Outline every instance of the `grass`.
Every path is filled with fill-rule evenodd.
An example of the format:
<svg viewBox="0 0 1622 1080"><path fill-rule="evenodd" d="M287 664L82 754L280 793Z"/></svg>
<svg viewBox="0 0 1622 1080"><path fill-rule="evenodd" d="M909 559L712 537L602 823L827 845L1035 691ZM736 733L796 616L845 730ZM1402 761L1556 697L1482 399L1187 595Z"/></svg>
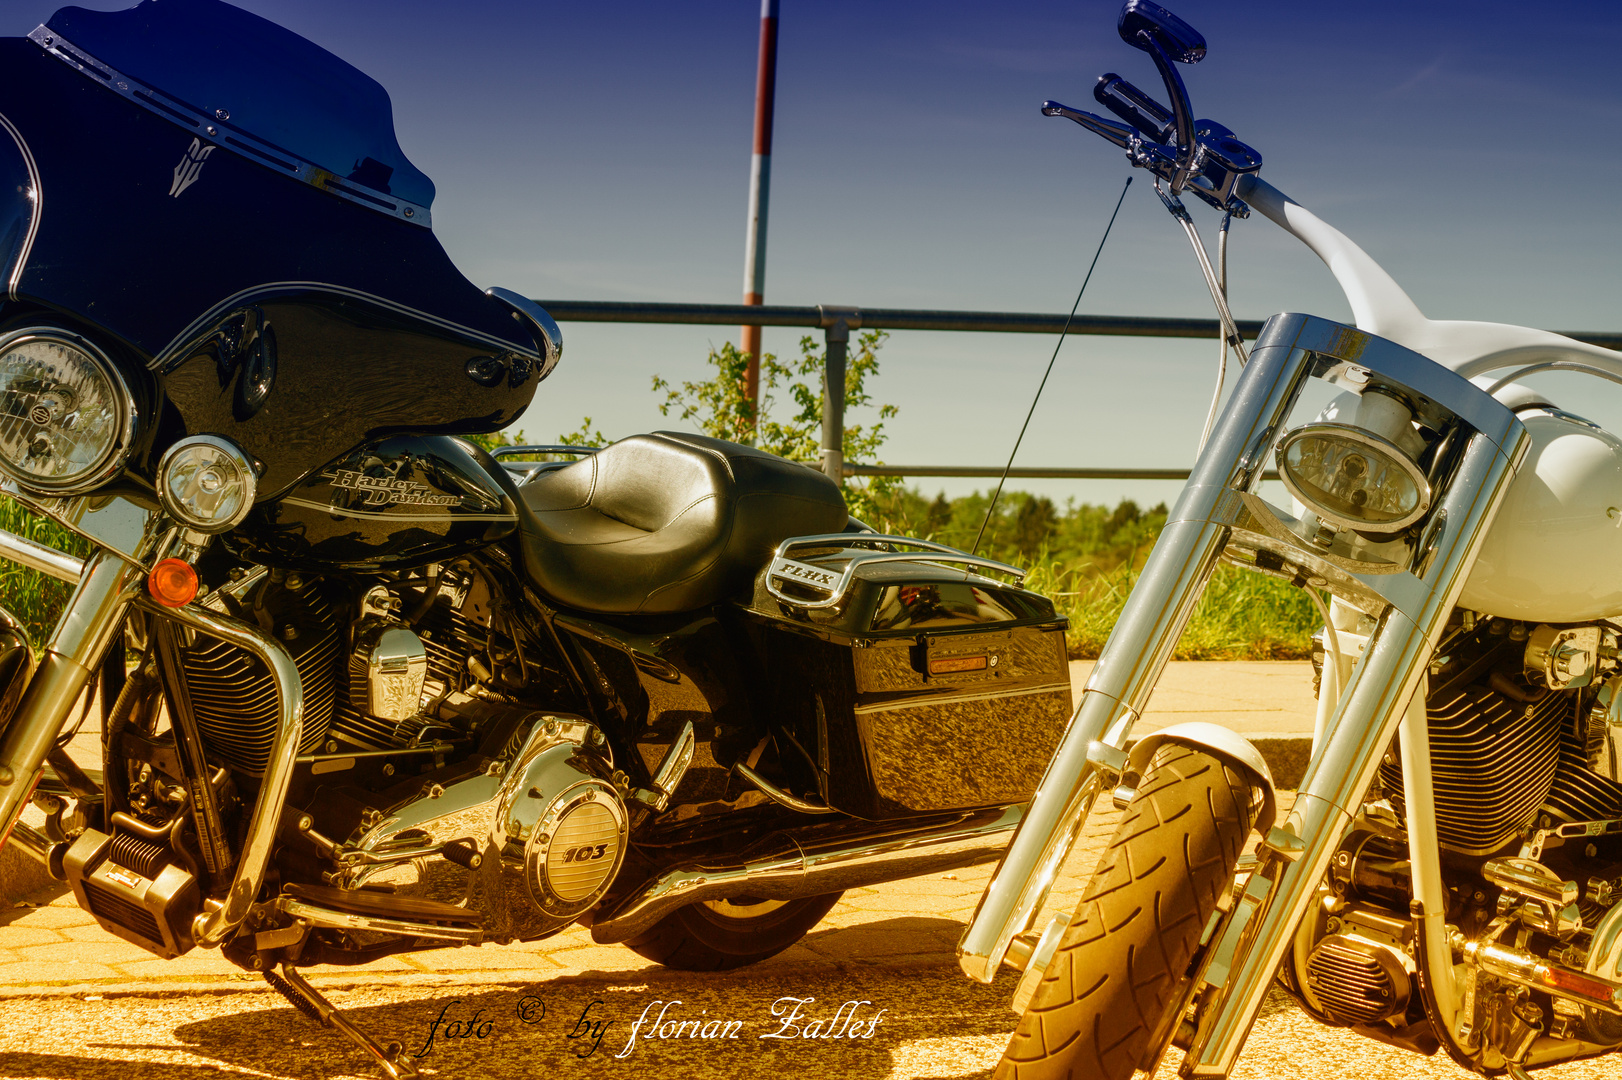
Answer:
<svg viewBox="0 0 1622 1080"><path fill-rule="evenodd" d="M1127 501L1112 509L1083 504L1066 506L1062 515L1051 503L1018 493L1007 494L981 548L990 556L1029 568L1026 587L1052 598L1059 612L1070 620L1068 639L1071 658L1095 659L1121 612L1165 517L1164 506L1144 511ZM1224 564L1217 568L1173 654L1177 660L1302 660L1310 656L1310 636L1319 624L1316 610L1302 591L1273 578ZM930 504L915 492L902 492L888 498L882 519L873 523L887 531L932 538L963 548L972 547L988 501L980 494ZM69 585L0 558L0 605L23 622L36 646L44 642L71 590ZM88 542L7 499L0 499L0 528L82 557L88 554Z"/></svg>
<svg viewBox="0 0 1622 1080"><path fill-rule="evenodd" d="M1310 636L1320 623L1315 609L1303 592L1279 580L1225 564L1215 570L1172 656L1179 660L1290 660L1310 658ZM1126 565L1101 573L1086 568L1062 567L1050 558L1031 563L1026 587L1053 598L1058 611L1069 618L1068 646L1071 659L1096 659L1118 618L1140 570ZM1052 588L1052 584L1070 585L1068 589Z"/></svg>
<svg viewBox="0 0 1622 1080"><path fill-rule="evenodd" d="M45 642L72 590L69 584L26 568L7 559L0 559L0 605L24 624L36 648ZM53 548L81 557L89 555L89 543L50 520L25 509L10 499L0 498L0 528Z"/></svg>
<svg viewBox="0 0 1622 1080"><path fill-rule="evenodd" d="M981 553L1029 569L1025 587L1052 598L1059 612L1070 619L1069 648L1072 659L1095 659L1113 627L1166 519L1165 505L1144 510L1127 500L1113 508L1072 502L1058 508L1048 499L1017 492L1005 493L987 523L988 494L976 493L948 501L943 495L931 501L914 490L893 491L880 498L880 512L872 523L886 532L929 538L964 549L978 548ZM1213 574L1173 655L1178 660L1282 660L1310 658L1310 636L1320 624L1315 607L1301 590L1276 579L1222 563Z"/></svg>

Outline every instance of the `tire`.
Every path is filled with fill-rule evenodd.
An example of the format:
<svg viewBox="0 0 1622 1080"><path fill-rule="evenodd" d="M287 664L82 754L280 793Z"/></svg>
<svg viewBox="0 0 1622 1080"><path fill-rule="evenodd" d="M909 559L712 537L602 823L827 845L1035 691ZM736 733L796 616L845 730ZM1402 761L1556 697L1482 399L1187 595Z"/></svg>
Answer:
<svg viewBox="0 0 1622 1080"><path fill-rule="evenodd" d="M1247 777L1211 756L1178 744L1166 744L1155 753L994 1075L997 1080L1126 1080L1160 1048L1147 1045L1169 1011L1182 1001L1186 973L1213 909L1226 891L1258 808Z"/></svg>
<svg viewBox="0 0 1622 1080"><path fill-rule="evenodd" d="M773 901L745 896L722 901L690 904L665 917L643 934L624 942L636 953L667 967L687 971L713 971L733 969L765 960L794 944L820 922L842 896L842 891L786 901Z"/></svg>

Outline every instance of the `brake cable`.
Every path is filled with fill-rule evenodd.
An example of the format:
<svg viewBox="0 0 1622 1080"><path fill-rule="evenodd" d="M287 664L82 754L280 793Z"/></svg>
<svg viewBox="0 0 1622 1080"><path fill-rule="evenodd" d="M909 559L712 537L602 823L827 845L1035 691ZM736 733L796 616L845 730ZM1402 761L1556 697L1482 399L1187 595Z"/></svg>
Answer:
<svg viewBox="0 0 1622 1080"><path fill-rule="evenodd" d="M1214 425L1225 383L1229 342L1226 332L1219 332L1219 367L1211 401L1197 451L1196 457L1203 451ZM1227 246L1232 213L1224 213L1219 232L1217 266L1217 281L1220 292L1225 299L1227 295Z"/></svg>

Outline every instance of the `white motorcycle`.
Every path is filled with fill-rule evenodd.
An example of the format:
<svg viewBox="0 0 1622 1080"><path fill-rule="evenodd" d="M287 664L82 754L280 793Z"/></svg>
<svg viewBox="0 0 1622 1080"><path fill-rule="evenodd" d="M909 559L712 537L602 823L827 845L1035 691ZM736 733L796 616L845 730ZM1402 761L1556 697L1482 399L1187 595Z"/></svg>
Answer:
<svg viewBox="0 0 1622 1080"><path fill-rule="evenodd" d="M1172 99L1168 108L1113 74L1100 78L1094 96L1124 124L1048 102L1045 113L1070 118L1126 150L1188 232L1242 371L1178 502L1092 674L1067 733L959 948L966 973L988 983L1003 963L1025 970L1015 1004L1023 1016L997 1076L1126 1078L1178 1049L1183 1077L1228 1076L1275 982L1314 1019L1490 1075L1526 1076L1525 1070L1622 1048L1622 665L1622 441L1525 385L1527 375L1561 369L1622 383L1622 355L1545 331L1491 323L1429 320L1366 252L1259 176L1260 156L1217 122L1195 119L1176 65L1204 58L1202 36L1153 2L1127 0L1118 21L1121 38L1152 57ZM1248 742L1213 724L1180 724L1129 743L1129 735L1213 570L1224 559L1305 587L1324 611L1323 668L1313 755L1290 812L1280 815L1266 764ZM1246 353L1227 307L1221 258L1214 269L1181 199L1191 195L1231 217L1258 211L1322 257L1351 301L1355 327L1296 313L1273 316ZM1125 812L1072 920L1038 921L1043 902L1088 812L1101 793ZM1294 499L1289 510L1266 503L1256 492L1270 460ZM1297 406L1311 378L1340 391L1316 417ZM1240 856L1252 828L1263 837L1254 856Z"/></svg>

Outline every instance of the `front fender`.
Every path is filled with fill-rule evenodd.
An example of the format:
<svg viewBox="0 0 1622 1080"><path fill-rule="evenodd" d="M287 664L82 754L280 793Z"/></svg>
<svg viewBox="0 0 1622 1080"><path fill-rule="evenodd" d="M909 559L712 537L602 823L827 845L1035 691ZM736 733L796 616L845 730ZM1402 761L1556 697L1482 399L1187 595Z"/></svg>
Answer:
<svg viewBox="0 0 1622 1080"><path fill-rule="evenodd" d="M1260 752L1244 737L1226 728L1208 722L1189 722L1171 726L1148 734L1137 740L1128 754L1127 773L1140 778L1157 749L1163 744L1172 743L1206 751L1226 763L1245 772L1260 790L1263 802L1253 827L1264 837L1276 822L1277 806L1275 787L1268 767ZM1127 786L1136 786L1136 780L1127 780Z"/></svg>

